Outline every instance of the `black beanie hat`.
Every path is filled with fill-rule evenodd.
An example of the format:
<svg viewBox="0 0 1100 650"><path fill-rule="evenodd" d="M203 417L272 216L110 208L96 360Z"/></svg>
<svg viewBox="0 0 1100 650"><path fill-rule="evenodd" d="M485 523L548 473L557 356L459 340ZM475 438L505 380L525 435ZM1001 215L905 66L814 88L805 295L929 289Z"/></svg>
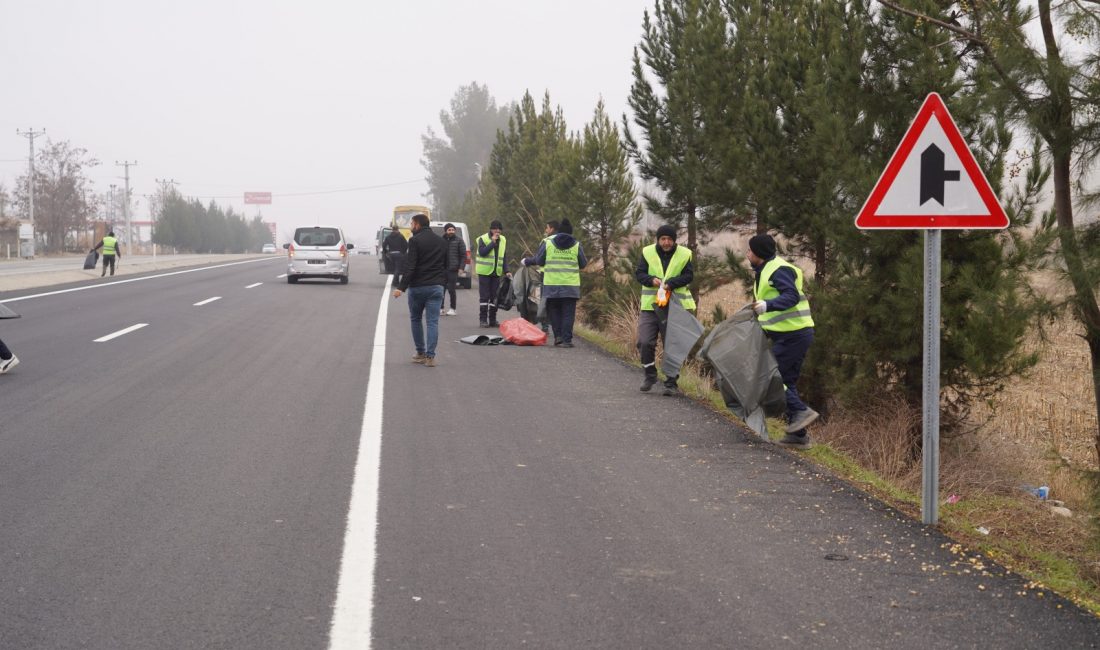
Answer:
<svg viewBox="0 0 1100 650"><path fill-rule="evenodd" d="M673 226L665 224L659 227L656 232L656 238L659 239L663 236L670 236L675 242L677 235L677 231Z"/></svg>
<svg viewBox="0 0 1100 650"><path fill-rule="evenodd" d="M573 234L573 227L571 223L567 218L563 218L559 224L557 228L557 233Z"/></svg>
<svg viewBox="0 0 1100 650"><path fill-rule="evenodd" d="M749 248L756 256L762 259L767 260L776 255L776 245L775 241L770 235L764 234L759 234L752 237L749 241Z"/></svg>
<svg viewBox="0 0 1100 650"><path fill-rule="evenodd" d="M503 230L502 223L498 220L493 220L490 225L490 230L496 229Z"/></svg>
<svg viewBox="0 0 1100 650"><path fill-rule="evenodd" d="M451 223L446 223L444 227L444 231L445 231L448 229L456 227Z"/></svg>

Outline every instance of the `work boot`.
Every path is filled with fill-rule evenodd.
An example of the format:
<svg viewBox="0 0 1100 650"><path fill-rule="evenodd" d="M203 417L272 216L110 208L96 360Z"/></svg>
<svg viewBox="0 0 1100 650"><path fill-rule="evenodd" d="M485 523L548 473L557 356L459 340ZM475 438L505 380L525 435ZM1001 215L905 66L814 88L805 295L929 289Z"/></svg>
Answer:
<svg viewBox="0 0 1100 650"><path fill-rule="evenodd" d="M805 450L811 449L813 445L807 433L804 432L800 434L792 433L785 434L777 443L780 445L794 449Z"/></svg>
<svg viewBox="0 0 1100 650"><path fill-rule="evenodd" d="M428 367L436 367L435 357L426 357L422 364Z"/></svg>
<svg viewBox="0 0 1100 650"><path fill-rule="evenodd" d="M785 430L788 434L800 431L819 418L819 414L810 407L804 410L795 412L791 417L790 421Z"/></svg>
<svg viewBox="0 0 1100 650"><path fill-rule="evenodd" d="M483 304L479 306L479 320L481 327L488 327L488 309L487 305Z"/></svg>
<svg viewBox="0 0 1100 650"><path fill-rule="evenodd" d="M648 375L646 375L640 388L640 391L645 392L649 392L652 387L657 383L657 377Z"/></svg>
<svg viewBox="0 0 1100 650"><path fill-rule="evenodd" d="M555 338L554 341L553 345L556 346L560 346L563 344L563 340L559 338Z"/></svg>
<svg viewBox="0 0 1100 650"><path fill-rule="evenodd" d="M418 353L412 357L412 363L423 364L428 357L424 354Z"/></svg>
<svg viewBox="0 0 1100 650"><path fill-rule="evenodd" d="M665 381L663 395L666 396L676 396L680 394L677 383L676 379L670 379Z"/></svg>

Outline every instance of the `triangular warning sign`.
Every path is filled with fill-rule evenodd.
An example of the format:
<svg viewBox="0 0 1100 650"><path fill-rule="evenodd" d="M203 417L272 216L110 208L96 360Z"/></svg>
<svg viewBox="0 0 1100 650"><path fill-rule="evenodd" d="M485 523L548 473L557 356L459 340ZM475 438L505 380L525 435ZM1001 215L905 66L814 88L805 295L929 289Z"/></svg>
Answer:
<svg viewBox="0 0 1100 650"><path fill-rule="evenodd" d="M1008 218L940 96L932 92L927 97L857 217L854 224L860 229L999 229L1009 226Z"/></svg>

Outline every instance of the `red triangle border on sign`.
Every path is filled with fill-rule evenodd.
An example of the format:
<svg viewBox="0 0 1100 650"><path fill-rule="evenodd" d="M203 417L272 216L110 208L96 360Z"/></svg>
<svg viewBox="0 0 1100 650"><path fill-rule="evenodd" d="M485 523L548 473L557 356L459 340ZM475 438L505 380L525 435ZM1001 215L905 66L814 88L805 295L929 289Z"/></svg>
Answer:
<svg viewBox="0 0 1100 650"><path fill-rule="evenodd" d="M930 92L856 218L855 225L861 229L1004 229L1010 224L1007 216L939 94ZM937 119L989 213L970 215L887 215L875 214L885 196L890 189L917 142L933 116Z"/></svg>

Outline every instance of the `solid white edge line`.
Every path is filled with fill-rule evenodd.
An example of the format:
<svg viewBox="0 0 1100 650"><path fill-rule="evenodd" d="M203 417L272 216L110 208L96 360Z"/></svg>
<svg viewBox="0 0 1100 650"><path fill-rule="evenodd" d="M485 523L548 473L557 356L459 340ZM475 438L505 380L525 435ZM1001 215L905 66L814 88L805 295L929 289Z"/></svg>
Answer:
<svg viewBox="0 0 1100 650"><path fill-rule="evenodd" d="M386 345L386 320L393 276L387 276L378 313L358 449L331 627L329 648L333 650L369 649L371 645L374 582L381 441L382 437L384 373Z"/></svg>
<svg viewBox="0 0 1100 650"><path fill-rule="evenodd" d="M215 296L199 302L193 304L193 306L202 306L221 299L221 296Z"/></svg>
<svg viewBox="0 0 1100 650"><path fill-rule="evenodd" d="M262 285L264 283L262 282L258 282L250 285L248 285L244 288L249 289L254 288Z"/></svg>
<svg viewBox="0 0 1100 650"><path fill-rule="evenodd" d="M253 259L210 266L141 277L102 283L17 297L0 300L0 304L15 302L37 298L101 288L177 275L252 263L270 261L269 259Z"/></svg>
<svg viewBox="0 0 1100 650"><path fill-rule="evenodd" d="M147 326L147 323L139 323L94 340L93 342L105 342L124 335Z"/></svg>

